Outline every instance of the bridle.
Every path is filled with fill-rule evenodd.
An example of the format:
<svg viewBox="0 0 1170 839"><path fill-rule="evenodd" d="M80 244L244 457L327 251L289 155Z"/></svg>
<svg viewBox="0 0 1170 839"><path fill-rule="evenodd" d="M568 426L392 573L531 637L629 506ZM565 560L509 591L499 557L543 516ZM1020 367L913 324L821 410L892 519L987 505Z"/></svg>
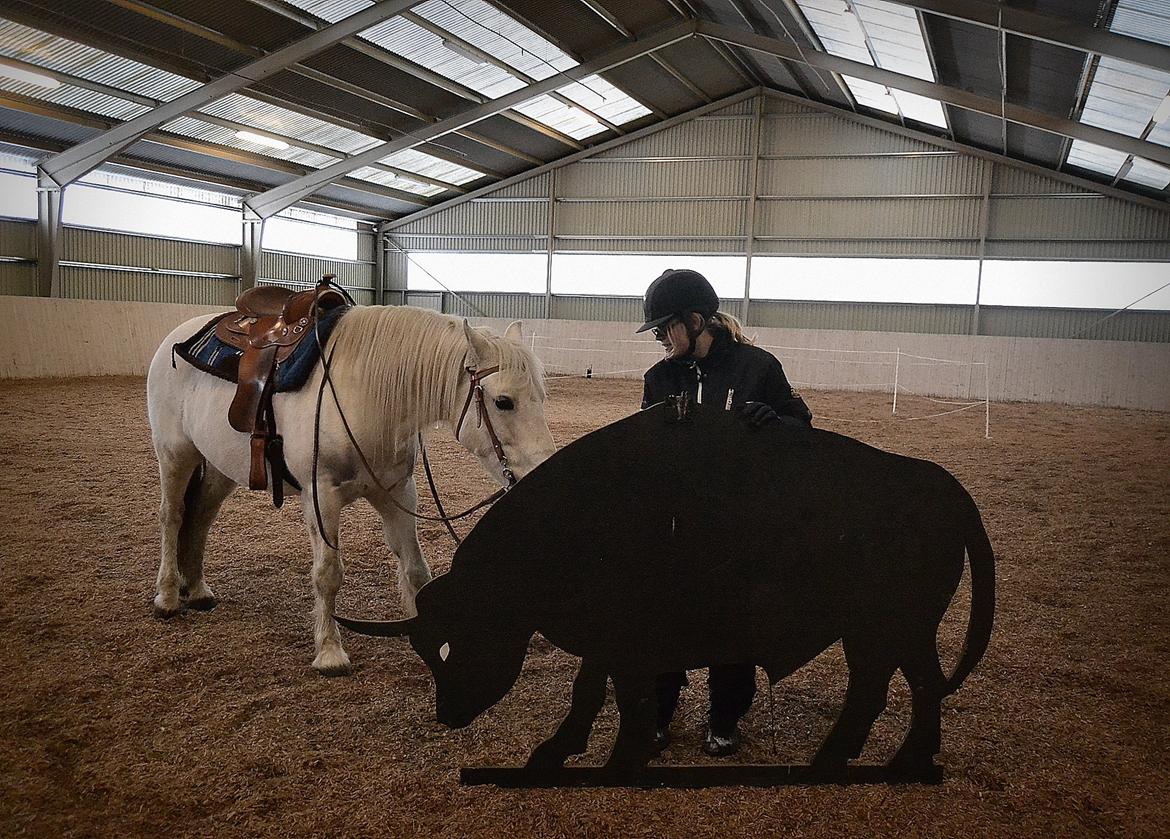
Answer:
<svg viewBox="0 0 1170 839"><path fill-rule="evenodd" d="M360 447L343 412L330 371L332 352L327 354L314 324L323 374L317 398L314 422L312 477L314 509L319 533L327 546L334 550L339 548L330 542L326 534L320 510L317 489L321 409L325 386L329 386L333 399L347 436L370 478L396 508L417 519L442 522L457 545L462 542L450 522L464 518L497 500L516 484L517 480L508 463L507 456L491 422L485 402L482 380L500 370L498 365L478 369L471 367L465 368L470 377L469 390L454 434L457 440L473 397L476 401L477 427L486 426L493 450L501 466L503 476L508 484L466 510L450 516L446 515L433 479L420 432L418 438L428 482L440 515L432 516L408 509L394 498L391 491L397 484L387 487L381 482ZM409 477L409 473L397 483Z"/></svg>
<svg viewBox="0 0 1170 839"><path fill-rule="evenodd" d="M509 466L507 457L502 445L493 427L486 408L482 380L499 371L499 365L478 369L466 368L470 376L469 391L455 429L455 436L457 440L473 398L476 402L477 420L477 427L485 426L495 454L502 468L502 474L508 482L509 489L516 484L516 479Z"/></svg>

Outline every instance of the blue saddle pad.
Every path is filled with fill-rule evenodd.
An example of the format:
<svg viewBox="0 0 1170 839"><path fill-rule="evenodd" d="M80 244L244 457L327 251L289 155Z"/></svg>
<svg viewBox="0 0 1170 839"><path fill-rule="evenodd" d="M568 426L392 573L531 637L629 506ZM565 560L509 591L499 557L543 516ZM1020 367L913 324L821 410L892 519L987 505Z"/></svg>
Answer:
<svg viewBox="0 0 1170 839"><path fill-rule="evenodd" d="M215 334L215 328L221 319L235 313L228 313L216 317L189 339L174 345L173 352L195 367L210 374L234 383L238 382L238 368L242 351L220 340ZM272 384L274 392L293 391L304 385L316 364L319 357L318 341L310 333L294 350L292 354L277 366ZM338 305L321 316L317 322L322 346L326 344L335 325L350 307Z"/></svg>

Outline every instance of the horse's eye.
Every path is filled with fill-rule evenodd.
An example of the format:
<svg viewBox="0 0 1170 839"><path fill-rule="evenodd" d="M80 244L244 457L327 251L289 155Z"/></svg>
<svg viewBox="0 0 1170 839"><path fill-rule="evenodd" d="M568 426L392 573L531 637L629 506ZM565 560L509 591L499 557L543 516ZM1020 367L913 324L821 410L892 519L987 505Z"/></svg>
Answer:
<svg viewBox="0 0 1170 839"><path fill-rule="evenodd" d="M500 396L495 399L496 408L502 411L506 411L513 410L515 406L512 399L506 396Z"/></svg>

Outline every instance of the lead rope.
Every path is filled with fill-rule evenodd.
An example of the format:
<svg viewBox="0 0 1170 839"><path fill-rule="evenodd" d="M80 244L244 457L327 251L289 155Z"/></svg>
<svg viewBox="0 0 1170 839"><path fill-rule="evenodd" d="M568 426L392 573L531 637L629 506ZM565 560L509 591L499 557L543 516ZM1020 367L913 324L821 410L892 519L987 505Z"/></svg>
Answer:
<svg viewBox="0 0 1170 839"><path fill-rule="evenodd" d="M422 453L423 466L430 490L437 509L449 534L457 546L461 544L462 540L457 534L446 514L438 493L421 433L418 436L419 449Z"/></svg>

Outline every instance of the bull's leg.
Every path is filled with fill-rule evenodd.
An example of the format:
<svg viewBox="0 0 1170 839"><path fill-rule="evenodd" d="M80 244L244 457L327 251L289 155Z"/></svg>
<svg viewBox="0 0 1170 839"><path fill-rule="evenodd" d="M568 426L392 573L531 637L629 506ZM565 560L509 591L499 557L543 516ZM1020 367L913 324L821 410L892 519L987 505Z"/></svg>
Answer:
<svg viewBox="0 0 1170 839"><path fill-rule="evenodd" d="M182 607L180 590L183 582L179 567L180 533L183 526L188 488L197 477L196 473L203 458L188 440L167 444L156 438L155 445L159 463L161 500L159 513L161 544L161 553L156 585L156 595L153 603L155 615L160 618L169 618L179 613Z"/></svg>
<svg viewBox="0 0 1170 839"><path fill-rule="evenodd" d="M369 498L370 502L382 517L384 537L388 546L395 555L398 563L397 578L403 610L407 618L416 615L415 598L418 590L431 579L431 572L423 556L417 534L415 518L395 506L395 502L408 510L415 510L417 505L417 490L414 478L410 477L391 489L392 495L380 493Z"/></svg>
<svg viewBox="0 0 1170 839"><path fill-rule="evenodd" d="M941 750L941 706L944 690L945 680L933 635L914 645L902 663L902 668L912 691L912 721L907 735L890 763L891 767L910 771L934 768L934 757Z"/></svg>
<svg viewBox="0 0 1170 839"><path fill-rule="evenodd" d="M562 767L568 755L582 754L586 751L593 724L605 700L608 675L603 667L588 659L583 659L573 684L571 708L553 736L538 746L533 752L527 764L529 769L554 769Z"/></svg>
<svg viewBox="0 0 1170 839"><path fill-rule="evenodd" d="M838 719L813 759L813 766L828 770L843 768L850 760L860 755L873 724L886 707L888 686L896 665L891 659L891 651L879 643L861 643L845 640L843 645L849 672L849 680L844 705Z"/></svg>
<svg viewBox="0 0 1170 839"><path fill-rule="evenodd" d="M339 631L333 616L336 596L343 581L343 565L338 549L329 545L339 546L339 524L341 500L335 489L320 481L316 487L307 487L302 497L303 514L310 535L314 559L312 573L314 592L313 622L314 626L315 656L312 667L325 676L349 675L350 661L342 646ZM323 530L318 525L313 499L314 490L318 493L320 514Z"/></svg>
<svg viewBox="0 0 1170 839"><path fill-rule="evenodd" d="M653 679L640 674L613 674L613 679L616 699L620 717L619 728L614 746L605 768L629 771L641 770L656 753L654 742L654 733L656 717L656 705Z"/></svg>
<svg viewBox="0 0 1170 839"><path fill-rule="evenodd" d="M223 502L235 486L234 482L209 464L205 464L202 471L202 480L189 486L183 522L179 535L178 554L178 567L187 587L187 607L208 611L216 605L215 596L203 577L203 561L208 532Z"/></svg>

